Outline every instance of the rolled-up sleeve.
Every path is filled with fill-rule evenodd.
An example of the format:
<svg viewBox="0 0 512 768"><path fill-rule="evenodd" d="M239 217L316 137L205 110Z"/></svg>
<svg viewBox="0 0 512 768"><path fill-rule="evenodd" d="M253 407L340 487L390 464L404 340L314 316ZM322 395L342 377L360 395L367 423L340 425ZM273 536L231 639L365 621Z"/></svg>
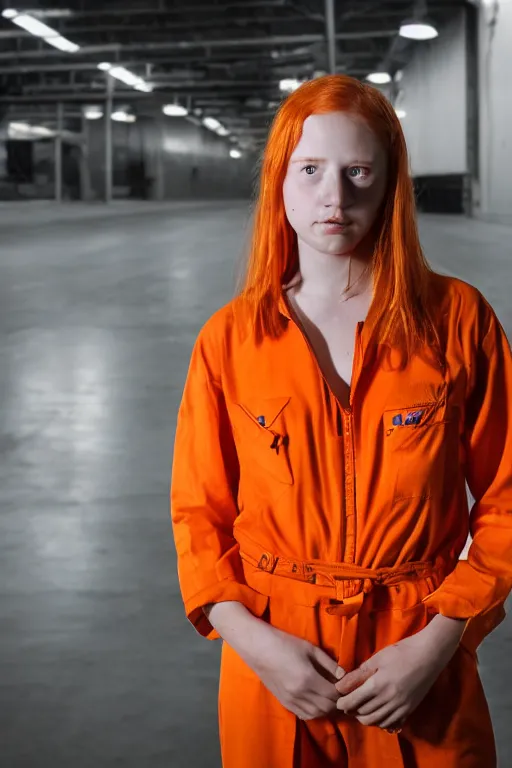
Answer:
<svg viewBox="0 0 512 768"><path fill-rule="evenodd" d="M470 513L470 531L472 539L467 560L461 560L436 591L424 599L428 609L452 618L468 619L461 642L474 652L486 635L496 627L505 616L504 603L512 587L512 357L509 343L503 329L491 308L486 304L486 321L482 333L477 335L475 349L469 371L471 384L467 402L465 432L466 454L466 478L475 502Z"/></svg>
<svg viewBox="0 0 512 768"><path fill-rule="evenodd" d="M199 336L194 347L178 416L174 448L170 498L171 516L177 556L179 583L187 617L199 633L209 639L215 639L219 637L202 610L206 604L228 601L242 602L255 616L262 616L269 599L250 588L245 582L238 544L233 535L233 526L238 513L236 498L237 494L239 469L236 451L219 374L216 347L207 337L207 326Z"/></svg>

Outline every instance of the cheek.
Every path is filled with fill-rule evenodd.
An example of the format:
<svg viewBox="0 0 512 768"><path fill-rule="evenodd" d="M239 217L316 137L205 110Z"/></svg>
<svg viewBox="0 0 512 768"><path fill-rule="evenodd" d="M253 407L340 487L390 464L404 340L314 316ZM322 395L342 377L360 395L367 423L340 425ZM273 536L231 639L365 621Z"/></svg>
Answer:
<svg viewBox="0 0 512 768"><path fill-rule="evenodd" d="M302 219L300 215L308 209L308 195L295 183L283 185L283 197L286 214L291 224L293 225Z"/></svg>

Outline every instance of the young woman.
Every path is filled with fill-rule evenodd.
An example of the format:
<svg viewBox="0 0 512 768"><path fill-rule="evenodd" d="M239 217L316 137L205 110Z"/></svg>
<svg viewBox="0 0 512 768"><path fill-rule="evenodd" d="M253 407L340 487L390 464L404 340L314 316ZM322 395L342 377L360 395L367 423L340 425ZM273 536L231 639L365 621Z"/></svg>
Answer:
<svg viewBox="0 0 512 768"><path fill-rule="evenodd" d="M283 103L274 121L264 157L248 274L241 294L208 321L197 339L179 413L171 490L171 508L181 588L187 616L202 636L223 641L219 703L221 748L224 768L319 768L325 766L360 768L491 768L497 764L492 727L477 669L476 646L504 617L503 605L512 585L512 358L508 341L491 307L477 290L466 283L433 273L424 259L417 234L413 194L404 136L393 108L377 90L346 76L329 76L304 84ZM473 539L467 562L459 559L470 530ZM465 480L476 500L469 515Z"/></svg>

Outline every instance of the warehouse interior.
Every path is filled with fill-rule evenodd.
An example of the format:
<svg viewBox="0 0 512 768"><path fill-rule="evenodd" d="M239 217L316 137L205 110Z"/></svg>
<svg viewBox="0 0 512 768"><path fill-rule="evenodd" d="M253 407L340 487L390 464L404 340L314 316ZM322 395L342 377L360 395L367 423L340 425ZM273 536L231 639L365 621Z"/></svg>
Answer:
<svg viewBox="0 0 512 768"><path fill-rule="evenodd" d="M61 0L4 0L0 5L0 355L2 361L0 387L0 537L2 544L0 599L2 613L0 706L2 758L4 768L220 767L217 720L219 643L205 642L184 619L167 499L176 417L193 343L203 323L232 297L247 251L261 158L271 122L283 99L303 82L336 71L378 86L394 105L407 139L424 251L435 269L474 284L493 306L508 336L512 339L512 105L508 75L512 62L512 0ZM511 620L509 615L479 649L480 672L492 714L501 768L512 766ZM432 32L422 38L403 35L404 25L421 24Z"/></svg>

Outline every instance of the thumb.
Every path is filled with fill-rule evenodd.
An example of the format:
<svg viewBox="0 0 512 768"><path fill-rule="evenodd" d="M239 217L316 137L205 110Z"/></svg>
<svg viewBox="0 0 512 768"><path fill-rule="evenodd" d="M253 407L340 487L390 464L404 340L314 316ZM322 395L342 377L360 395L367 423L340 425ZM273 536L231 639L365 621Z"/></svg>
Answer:
<svg viewBox="0 0 512 768"><path fill-rule="evenodd" d="M360 667L347 674L341 681L336 684L336 688L341 695L347 695L355 690L368 680L377 671L373 667L367 664L362 664Z"/></svg>
<svg viewBox="0 0 512 768"><path fill-rule="evenodd" d="M336 681L341 679L345 675L345 671L324 651L320 647L312 646L312 657L319 672L326 671Z"/></svg>

